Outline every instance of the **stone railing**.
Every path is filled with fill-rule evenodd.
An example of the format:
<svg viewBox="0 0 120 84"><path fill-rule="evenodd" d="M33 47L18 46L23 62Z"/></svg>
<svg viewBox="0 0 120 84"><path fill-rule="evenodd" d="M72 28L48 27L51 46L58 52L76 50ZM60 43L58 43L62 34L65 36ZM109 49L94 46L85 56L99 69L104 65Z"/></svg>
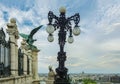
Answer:
<svg viewBox="0 0 120 84"><path fill-rule="evenodd" d="M25 76L20 76L10 77L4 78L0 78L0 84L33 84L32 81L33 83L32 79L32 76L28 75L23 75Z"/></svg>

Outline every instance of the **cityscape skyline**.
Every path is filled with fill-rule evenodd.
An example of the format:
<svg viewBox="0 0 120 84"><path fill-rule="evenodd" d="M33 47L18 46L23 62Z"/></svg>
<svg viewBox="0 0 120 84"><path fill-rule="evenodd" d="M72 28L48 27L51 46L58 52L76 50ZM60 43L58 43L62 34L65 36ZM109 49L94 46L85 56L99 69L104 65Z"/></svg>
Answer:
<svg viewBox="0 0 120 84"><path fill-rule="evenodd" d="M119 46L120 40L120 18L119 20L120 14L120 1L118 0L105 0L107 1L101 0L75 0L77 1L69 0L61 1L55 0L49 1L51 0L35 0L34 2L31 0L19 0L21 1L15 0L10 0L12 1L5 0L1 0L0 3L1 7L0 8L0 18L1 24L0 22L0 27L6 28L6 24L9 20L9 19L13 17L17 19L18 29L20 33L24 33L29 34L30 31L34 28L40 25L44 25L45 26L41 29L35 34L34 38L38 39L37 40L34 44L40 49L38 60L39 73L47 73L48 71L48 65L52 65L54 69L58 66L57 58L57 54L59 50L58 39L57 32L54 33L54 42L50 43L47 40L48 33L45 30L46 26L48 23L47 15L49 11L53 11L58 17L59 15L59 8L62 6L66 7L67 13L66 11L66 16L68 17L75 14L75 13L79 13L81 17L81 20L79 24L80 25L81 33L78 37L74 36L74 43L70 44L69 45L66 41L65 49L67 56L66 66L69 70L69 73L79 73L83 71L86 73L120 73L119 69L120 69L119 64L120 66L120 44ZM18 44L20 45L22 38L20 37Z"/></svg>

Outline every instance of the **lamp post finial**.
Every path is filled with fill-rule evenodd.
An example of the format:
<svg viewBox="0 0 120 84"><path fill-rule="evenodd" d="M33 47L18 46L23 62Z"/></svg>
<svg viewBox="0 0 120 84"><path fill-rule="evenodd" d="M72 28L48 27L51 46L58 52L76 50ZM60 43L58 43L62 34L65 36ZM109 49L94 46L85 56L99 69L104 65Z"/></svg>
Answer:
<svg viewBox="0 0 120 84"><path fill-rule="evenodd" d="M66 12L66 8L62 6L62 7L59 8L59 12L61 13L65 13Z"/></svg>

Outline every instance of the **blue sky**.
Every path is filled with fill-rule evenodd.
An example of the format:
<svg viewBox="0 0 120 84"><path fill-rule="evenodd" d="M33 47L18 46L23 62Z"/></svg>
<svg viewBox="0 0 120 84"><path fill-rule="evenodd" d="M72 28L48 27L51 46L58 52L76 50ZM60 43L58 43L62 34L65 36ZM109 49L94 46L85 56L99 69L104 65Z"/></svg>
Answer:
<svg viewBox="0 0 120 84"><path fill-rule="evenodd" d="M119 68L120 62L120 44L119 46L120 40L120 10L120 0L33 0L4 0L0 0L0 27L2 27L6 28L6 23L10 21L8 20L13 17L17 19L17 23L19 32L28 34L32 29L40 25L44 25L44 27L38 31L34 37L34 38L39 39L34 43L41 51L39 52L38 61L39 61L38 65L39 69L38 68L39 73L47 73L48 71L48 66L51 65L55 68L56 68L58 64L56 60L57 56L57 52L59 51L59 48L57 40L57 35L58 31L54 32L54 42L50 43L46 40L48 35L45 30L46 24L48 24L47 15L48 11L52 11L58 16L59 16L59 12L58 10L61 6L65 6L67 10L66 16L70 16L76 13L80 13L81 19L80 23L79 23L81 31L82 31L80 35L76 37L75 35L74 38L74 42L75 43L71 44L66 43L65 48L66 53L67 51L67 58L66 65L69 69L69 73L80 73L83 71L87 73L119 73L120 67ZM22 38L20 38L18 42L18 43L20 47L20 42Z"/></svg>

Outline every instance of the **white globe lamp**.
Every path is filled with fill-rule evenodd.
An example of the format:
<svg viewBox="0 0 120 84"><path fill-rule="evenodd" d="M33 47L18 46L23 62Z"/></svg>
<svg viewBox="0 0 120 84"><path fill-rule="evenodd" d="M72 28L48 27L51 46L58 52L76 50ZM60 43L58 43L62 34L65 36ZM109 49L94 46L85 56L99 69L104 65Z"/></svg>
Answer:
<svg viewBox="0 0 120 84"><path fill-rule="evenodd" d="M74 42L74 40L72 36L69 36L68 39L68 43L70 43L70 44Z"/></svg>
<svg viewBox="0 0 120 84"><path fill-rule="evenodd" d="M53 42L54 40L54 38L52 34L48 35L47 39L49 42Z"/></svg>
<svg viewBox="0 0 120 84"><path fill-rule="evenodd" d="M73 32L74 35L77 36L79 35L81 31L79 27L74 27Z"/></svg>
<svg viewBox="0 0 120 84"><path fill-rule="evenodd" d="M46 31L50 34L52 34L54 32L54 28L53 25L47 25Z"/></svg>

